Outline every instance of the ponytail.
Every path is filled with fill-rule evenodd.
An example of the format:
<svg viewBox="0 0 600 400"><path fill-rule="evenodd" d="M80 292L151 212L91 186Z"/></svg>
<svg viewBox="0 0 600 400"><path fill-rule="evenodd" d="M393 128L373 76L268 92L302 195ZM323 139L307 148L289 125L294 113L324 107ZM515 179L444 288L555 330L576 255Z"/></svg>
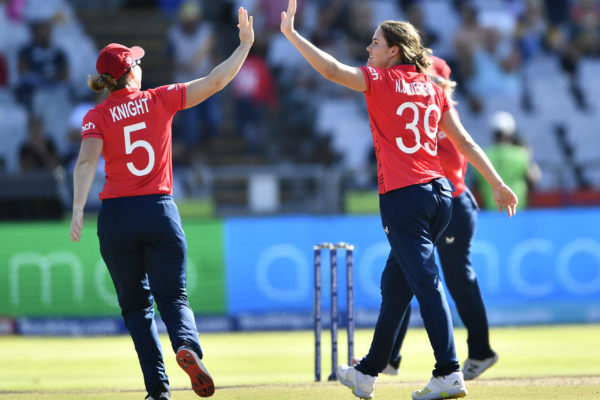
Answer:
<svg viewBox="0 0 600 400"><path fill-rule="evenodd" d="M96 92L101 92L106 89L110 92L124 88L127 84L129 80L129 74L127 73L123 75L120 79L116 80L109 74L104 73L99 75L88 75L87 84L90 89Z"/></svg>
<svg viewBox="0 0 600 400"><path fill-rule="evenodd" d="M452 98L454 92L458 82L449 80L439 76L430 75L430 79L436 84L442 88L453 106L459 103Z"/></svg>
<svg viewBox="0 0 600 400"><path fill-rule="evenodd" d="M414 60L414 63L418 72L422 73L426 73L429 69L432 63L431 57L433 53L431 49L427 48L421 47L419 51Z"/></svg>

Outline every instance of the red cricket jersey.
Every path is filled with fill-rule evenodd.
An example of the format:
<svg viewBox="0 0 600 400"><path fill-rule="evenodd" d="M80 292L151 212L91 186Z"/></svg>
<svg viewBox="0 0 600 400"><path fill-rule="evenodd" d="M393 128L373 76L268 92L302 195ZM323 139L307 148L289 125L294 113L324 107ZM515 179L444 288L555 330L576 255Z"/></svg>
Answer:
<svg viewBox="0 0 600 400"><path fill-rule="evenodd" d="M110 94L106 100L96 106L87 113L83 121L82 132L82 140L91 137L101 138L103 142L102 154L105 160L106 181L103 189L99 196L102 199L153 194L172 194L172 143L171 124L174 114L185 107L185 86L180 83L143 91L131 88L120 89Z"/></svg>
<svg viewBox="0 0 600 400"><path fill-rule="evenodd" d="M438 156L437 140L438 124L443 112L448 111L450 103L444 91L430 80L428 76L417 72L414 65L397 65L390 68L361 67L367 82L367 89L365 95L377 161L378 185L380 194L396 189L415 184L425 183L444 175Z"/></svg>
<svg viewBox="0 0 600 400"><path fill-rule="evenodd" d="M438 130L438 156L446 177L451 181L455 188L453 193L453 197L457 197L466 190L465 177L467 166L466 158L458 151L442 130ZM456 109L451 107L450 112L454 113L458 116Z"/></svg>

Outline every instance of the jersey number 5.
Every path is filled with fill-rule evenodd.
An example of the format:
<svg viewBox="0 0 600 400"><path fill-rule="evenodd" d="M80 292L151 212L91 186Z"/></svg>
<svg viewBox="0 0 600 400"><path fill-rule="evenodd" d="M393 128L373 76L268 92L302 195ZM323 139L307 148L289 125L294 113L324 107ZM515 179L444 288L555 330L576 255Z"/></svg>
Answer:
<svg viewBox="0 0 600 400"><path fill-rule="evenodd" d="M140 170L141 169L136 168L133 162L129 162L126 164L129 171L136 176L143 176L148 174L153 168L155 161L155 155L152 147L149 142L142 140L131 142L131 133L146 128L145 122L141 122L136 124L130 125L124 127L125 149L125 154L132 154L133 150L140 147L146 150L148 154L148 163L146 167Z"/></svg>
<svg viewBox="0 0 600 400"><path fill-rule="evenodd" d="M427 107L424 114L423 125L425 133L429 138L434 140L435 145L432 149L430 143L421 144L420 139L421 138L419 129L417 127L420 115L419 110L415 103L411 102L406 102L399 106L396 112L397 115L401 115L408 109L412 111L414 117L413 120L405 125L406 129L413 132L415 137L415 145L411 147L407 147L400 136L396 138L396 143L399 149L408 154L416 153L421 147L433 156L437 155L437 142L436 138L437 132L437 126L432 129L429 125L431 114L434 110L437 114L438 118L442 116L439 108L436 104L432 104Z"/></svg>

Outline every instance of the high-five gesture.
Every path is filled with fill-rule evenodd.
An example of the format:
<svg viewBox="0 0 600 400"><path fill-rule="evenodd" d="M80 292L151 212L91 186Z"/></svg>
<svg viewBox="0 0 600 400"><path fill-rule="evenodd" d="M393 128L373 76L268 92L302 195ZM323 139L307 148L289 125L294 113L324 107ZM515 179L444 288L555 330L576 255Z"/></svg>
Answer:
<svg viewBox="0 0 600 400"><path fill-rule="evenodd" d="M281 23L280 28L282 33L286 36L294 31L294 18L296 11L297 5L296 0L289 0L287 12L282 10L281 17Z"/></svg>
<svg viewBox="0 0 600 400"><path fill-rule="evenodd" d="M359 68L349 66L342 63L326 52L319 49L301 35L294 27L294 19L297 9L297 0L289 0L287 11L281 11L281 23L280 28L285 37L291 42L314 69L326 78L334 82L345 86L353 90L363 92L366 88L365 78Z"/></svg>
<svg viewBox="0 0 600 400"><path fill-rule="evenodd" d="M241 6L238 10L238 24L240 44L233 52L230 57L215 67L207 76L185 83L186 87L186 104L185 108L189 108L198 104L215 93L223 89L235 76L239 71L247 56L254 42L253 17L248 15L248 11Z"/></svg>
<svg viewBox="0 0 600 400"><path fill-rule="evenodd" d="M239 34L240 42L245 43L253 44L254 40L253 21L253 16L248 16L248 12L244 7L240 7L238 11L238 22Z"/></svg>

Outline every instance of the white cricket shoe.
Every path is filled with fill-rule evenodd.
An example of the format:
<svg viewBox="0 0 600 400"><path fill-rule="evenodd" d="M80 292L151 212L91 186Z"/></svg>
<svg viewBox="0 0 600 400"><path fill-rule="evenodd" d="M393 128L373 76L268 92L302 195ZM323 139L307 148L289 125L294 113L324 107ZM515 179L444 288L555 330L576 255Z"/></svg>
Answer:
<svg viewBox="0 0 600 400"><path fill-rule="evenodd" d="M357 397L363 399L372 399L374 396L374 388L377 378L369 375L364 374L353 367L345 365L339 365L337 368L337 378L342 384L352 389L353 394Z"/></svg>
<svg viewBox="0 0 600 400"><path fill-rule="evenodd" d="M399 373L399 368L394 367L393 365L388 363L387 366L380 372L383 374L394 376L398 375Z"/></svg>
<svg viewBox="0 0 600 400"><path fill-rule="evenodd" d="M445 376L436 377L432 377L429 383L421 390L414 391L412 394L412 400L436 400L461 398L467 396L467 390L465 386L462 372L458 371Z"/></svg>
<svg viewBox="0 0 600 400"><path fill-rule="evenodd" d="M495 364L498 360L498 354L494 354L494 356L481 360L479 360L468 358L463 364L462 370L465 380L471 380L476 378L480 375L486 370Z"/></svg>

